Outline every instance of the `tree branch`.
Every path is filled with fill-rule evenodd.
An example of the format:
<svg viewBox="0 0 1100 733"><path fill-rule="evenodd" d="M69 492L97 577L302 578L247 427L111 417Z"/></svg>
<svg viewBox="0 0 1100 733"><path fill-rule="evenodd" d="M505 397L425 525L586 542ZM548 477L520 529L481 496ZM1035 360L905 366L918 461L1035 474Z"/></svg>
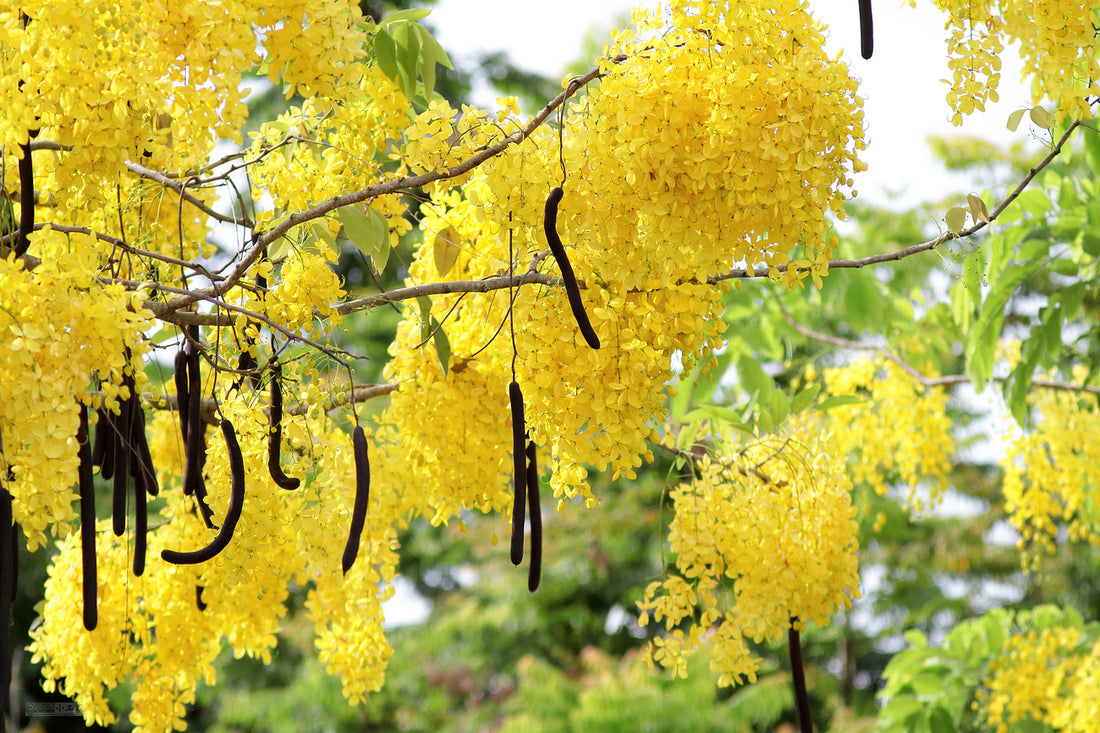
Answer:
<svg viewBox="0 0 1100 733"><path fill-rule="evenodd" d="M335 394L323 403L322 408L325 412L341 407L349 403L355 404L392 393L398 389L399 383L382 383L355 387L350 394L346 391ZM178 395L144 393L141 397L143 403L153 409L179 411ZM218 410L220 406L217 400L212 398L201 398L200 403L200 414L203 421L211 426L219 424ZM310 406L300 403L285 409L284 414L293 415L305 415Z"/></svg>
<svg viewBox="0 0 1100 733"><path fill-rule="evenodd" d="M943 243L957 239L967 238L987 227L1024 191L1033 179L1057 157L1075 129L1082 123L1078 120L1071 124L1045 157L1031 169L1017 185L989 214L989 222L978 222L956 234L949 231L943 233L931 240L904 248L895 252L881 253L857 259L841 259L828 261L828 269L857 269L881 263L898 261L917 254L931 250ZM725 274L709 277L707 282L713 284L730 279L748 279L763 277L755 273L769 271L769 266L754 267L752 272L747 268L736 268ZM775 268L778 273L785 273L790 267L789 263ZM811 268L801 267L798 272L808 272Z"/></svg>
<svg viewBox="0 0 1100 733"><path fill-rule="evenodd" d="M858 342L816 332L794 320L777 297L776 301L787 323L799 333L813 340L847 349L875 351L898 366L915 380L927 388L967 383L972 381L967 375L949 375L938 377L928 377L883 346ZM1041 379L1032 379L1030 384L1042 388L1100 395L1100 386L1082 385L1057 380ZM1002 383L1008 378L999 376L991 376L989 381Z"/></svg>
<svg viewBox="0 0 1100 733"><path fill-rule="evenodd" d="M509 147L525 140L533 134L551 114L581 87L605 74L598 67L571 81L565 90L551 101L522 129L454 166L445 170L398 178L330 199L314 207L291 215L282 222L256 238L255 242L228 274L225 281L202 290L191 291L164 304L164 312L177 311L199 300L219 297L235 284L260 257L268 246L294 227L320 217L336 209L383 195L398 193L425 186L436 181L459 177L501 153ZM615 65L627 59L624 54L609 60Z"/></svg>

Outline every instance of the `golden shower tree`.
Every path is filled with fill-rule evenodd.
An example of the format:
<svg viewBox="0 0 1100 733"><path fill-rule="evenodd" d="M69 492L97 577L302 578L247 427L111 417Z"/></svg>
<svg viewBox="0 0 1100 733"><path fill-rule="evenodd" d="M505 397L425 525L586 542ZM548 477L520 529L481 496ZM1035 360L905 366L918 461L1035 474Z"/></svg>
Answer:
<svg viewBox="0 0 1100 733"><path fill-rule="evenodd" d="M588 74L563 80L562 92L529 118L508 98L496 110L454 109L434 92L436 66L448 58L410 10L365 23L355 3L327 0L65 3L42 0L0 9L0 139L5 200L0 203L0 404L3 618L19 550L58 543L30 650L43 664L45 686L73 697L90 723L114 720L106 694L123 680L134 684L130 717L138 731L175 729L222 649L266 659L276 641L290 588L306 587L318 654L354 705L383 685L390 649L381 623L400 554L396 533L415 518L463 526L463 516L497 515L533 590L540 584L541 508L578 512L601 501L587 482L592 469L626 482L660 450L677 456L692 478L673 490L669 544L676 560L638 601L642 623L664 626L648 651L652 661L678 672L706 637L720 685L753 680L757 665L748 642L789 636L793 654L805 623L823 624L859 596L856 485L944 489L954 444L937 353L912 340L877 348L878 357L806 369L796 390L755 389L743 408L675 409L676 393L740 346L721 318L729 291L771 283L798 296L820 286L832 270L901 260L985 231L1058 154L1097 94L1095 8L1064 2L1036 3L1038 23L1008 3L946 2L954 80L948 100L960 116L994 98L1004 41L1018 39L1035 83L1036 125L1062 132L1036 170L1003 198L948 211L944 233L922 243L848 260L833 225L850 196L864 146L862 103L847 63L825 51L823 31L803 1L680 1L634 15L634 29L615 34ZM967 348L967 381L988 382L1003 323L979 290L963 288L956 327ZM379 382L363 383L346 326L396 306L402 316ZM244 75L263 73L297 105L244 139ZM401 286L351 294L332 266L353 243L377 273L397 271ZM1020 526L1046 532L1067 502L1029 500L1017 504ZM1025 470L1039 460L1022 444L1013 485L1032 498L1043 479ZM982 274L1010 296L1025 273L996 270L986 257ZM1020 378L1041 387L1043 362L1025 349ZM744 384L768 376L748 362L737 369ZM97 483L112 496L111 508L93 506ZM1094 537L1091 517L1081 516L1078 537Z"/></svg>

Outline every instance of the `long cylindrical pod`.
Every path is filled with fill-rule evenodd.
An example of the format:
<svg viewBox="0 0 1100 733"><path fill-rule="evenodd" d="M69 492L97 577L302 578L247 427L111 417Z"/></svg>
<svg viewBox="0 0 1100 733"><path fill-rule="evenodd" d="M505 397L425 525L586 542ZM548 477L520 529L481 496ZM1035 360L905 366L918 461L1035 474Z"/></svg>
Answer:
<svg viewBox="0 0 1100 733"><path fill-rule="evenodd" d="M146 475L141 466L138 454L134 453L131 458L131 472L134 478L134 510L135 516L133 570L135 576L140 577L143 573L145 568L148 526L147 503L147 495L148 487Z"/></svg>
<svg viewBox="0 0 1100 733"><path fill-rule="evenodd" d="M12 673L12 652L10 632L12 599L15 591L15 580L17 564L13 539L16 531L13 522L12 495L4 488L0 488L0 725L3 720L3 711L10 698L10 689Z"/></svg>
<svg viewBox="0 0 1100 733"><path fill-rule="evenodd" d="M871 4L871 0L859 0L858 4L859 10L859 17L861 37L861 54L863 59L868 60L872 57L873 49L873 24Z"/></svg>
<svg viewBox="0 0 1100 733"><path fill-rule="evenodd" d="M187 439L190 413L189 406L188 353L182 348L175 356L173 376L177 394L178 413L181 430L181 435L185 443Z"/></svg>
<svg viewBox="0 0 1100 733"><path fill-rule="evenodd" d="M79 482L81 534L83 623L86 629L90 631L96 628L98 622L97 599L97 575L95 541L96 524L94 483L92 468L92 455L88 432L88 416L87 407L81 403L80 412L80 420L77 437L79 456Z"/></svg>
<svg viewBox="0 0 1100 733"><path fill-rule="evenodd" d="M101 468L100 476L105 480L113 479L115 456L118 447L117 422L112 412L104 407L98 410L98 419L96 427L91 461L93 466L97 466Z"/></svg>
<svg viewBox="0 0 1100 733"><path fill-rule="evenodd" d="M206 426L205 422L200 421L195 432L198 436L198 460L198 477L195 485L194 492L200 515L208 529L217 527L213 521L213 512L210 508L207 499L207 493L205 481L202 474L206 461L207 450L206 433Z"/></svg>
<svg viewBox="0 0 1100 733"><path fill-rule="evenodd" d="M214 558L229 544L236 526L240 518L243 506L245 489L245 474L243 458L232 423L228 420L221 420L221 427L229 459L231 478L231 491L230 500L226 516L217 535L207 546L193 552L182 552L165 549L161 554L163 560L174 564L198 564Z"/></svg>
<svg viewBox="0 0 1100 733"><path fill-rule="evenodd" d="M513 443L513 469L514 491L510 555L512 563L518 566L522 563L526 499L527 490L526 486L525 443L526 430L522 392L517 382L511 381L509 385L509 393L512 421Z"/></svg>
<svg viewBox="0 0 1100 733"><path fill-rule="evenodd" d="M563 196L563 188L557 187L549 194L544 211L544 230L549 246L559 266L569 303L582 335L592 349L600 349L600 341L592 327L584 307L574 273L557 230L557 214L558 206Z"/></svg>
<svg viewBox="0 0 1100 733"><path fill-rule="evenodd" d="M145 419L144 410L139 406L136 412L136 418L132 430L134 453L137 463L135 469L135 477L139 470L143 475L148 494L155 497L159 494L159 486L152 462L151 455L145 430Z"/></svg>
<svg viewBox="0 0 1100 733"><path fill-rule="evenodd" d="M540 501L540 490L537 461L537 453L536 444L528 437L526 445L526 478L530 532L530 559L528 583L530 592L535 592L540 584L542 559L542 521Z"/></svg>
<svg viewBox="0 0 1100 733"><path fill-rule="evenodd" d="M365 520L369 502L370 472L368 447L364 431L361 426L356 425L353 431L353 449L356 472L356 491L349 533L342 559L342 570L345 575L353 565L358 553L361 535L365 525Z"/></svg>
<svg viewBox="0 0 1100 733"><path fill-rule="evenodd" d="M204 452L201 445L205 437L205 428L201 416L201 358L195 342L189 340L185 348L187 353L188 401L187 426L185 448L185 462L183 478L183 491L188 495L195 493L202 478L202 457Z"/></svg>
<svg viewBox="0 0 1100 733"><path fill-rule="evenodd" d="M282 436L281 423L283 412L283 405L281 383L281 367L276 363L272 368L270 388L270 418L268 440L268 462L269 472L274 482L281 488L288 490L294 490L298 488L301 480L286 475L281 466L281 450Z"/></svg>
<svg viewBox="0 0 1100 733"><path fill-rule="evenodd" d="M134 419L135 405L138 399L135 393L136 387L131 379L124 379L124 385L130 389L130 396L121 403L119 417L116 423L118 431L114 464L112 514L114 535L119 536L125 533L127 520L126 498L131 465L131 453L130 436Z"/></svg>
<svg viewBox="0 0 1100 733"><path fill-rule="evenodd" d="M26 253L29 247L29 236L34 231L35 211L36 200L34 190L34 177L30 141L19 146L22 155L17 164L17 168L20 185L20 223L13 249L16 256L21 257ZM38 131L34 129L29 137L35 137Z"/></svg>

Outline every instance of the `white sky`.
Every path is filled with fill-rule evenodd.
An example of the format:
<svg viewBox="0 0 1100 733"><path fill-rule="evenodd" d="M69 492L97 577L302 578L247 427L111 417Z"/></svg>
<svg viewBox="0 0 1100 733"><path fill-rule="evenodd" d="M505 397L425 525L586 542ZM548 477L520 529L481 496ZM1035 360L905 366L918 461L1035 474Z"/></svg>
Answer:
<svg viewBox="0 0 1100 733"><path fill-rule="evenodd" d="M906 193L897 205L910 204L951 191L965 190L967 182L952 178L931 162L925 135L963 132L1005 143L1027 136L1023 125L1017 133L1011 133L1004 127L1009 113L1020 107L1030 106L1030 96L1019 82L1019 64L1006 63L1002 71L1001 102L967 120L961 129L952 127L945 97L947 87L940 80L948 77L942 14L925 0L914 10L899 0L874 3L875 52L870 62L861 59L857 5L849 0L810 0L811 10L829 26L829 45L833 53L842 49L860 83L865 103L869 170L855 179L862 198L884 204L886 190ZM556 77L562 75L565 66L577 57L586 31L593 26L608 26L633 4L627 0L559 0L553 3L510 0L440 0L430 17L443 46L459 58L478 51L506 50L519 67ZM476 98L479 105L494 105L491 94Z"/></svg>

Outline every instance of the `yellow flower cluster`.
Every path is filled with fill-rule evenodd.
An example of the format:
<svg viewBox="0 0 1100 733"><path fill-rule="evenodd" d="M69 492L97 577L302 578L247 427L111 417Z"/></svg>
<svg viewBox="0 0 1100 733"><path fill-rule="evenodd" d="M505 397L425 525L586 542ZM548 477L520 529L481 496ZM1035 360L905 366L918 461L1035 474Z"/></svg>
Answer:
<svg viewBox="0 0 1100 733"><path fill-rule="evenodd" d="M845 366L826 369L824 373L825 390L828 395L861 397L866 401L832 408L827 413L826 424L834 436L834 449L849 459L853 484L866 483L882 496L895 481L909 486L907 501L918 512L923 506L923 499L917 496L917 488L927 486L932 504L938 502L946 488L954 445L951 429L952 423L946 412L949 394L941 388L926 388L893 362L884 359L872 360L862 357Z"/></svg>
<svg viewBox="0 0 1100 733"><path fill-rule="evenodd" d="M304 250L292 251L282 265L276 287L257 309L291 330L319 331L326 332L332 327L341 325L342 317L333 307L345 294L338 277L329 264L336 260L336 252L326 247L320 255Z"/></svg>
<svg viewBox="0 0 1100 733"><path fill-rule="evenodd" d="M1032 80L1033 103L1039 104L1044 97L1058 104L1056 120L1093 116L1087 99L1100 93L1100 69L1096 28L1100 0L1040 0L1024 3L1007 0L935 0L936 5L947 13L948 49L953 77L947 99L954 112L952 123L960 125L963 116L984 108L986 101L996 101L1001 67L1000 57L1006 42L1018 42L1024 63L1023 76Z"/></svg>
<svg viewBox="0 0 1100 733"><path fill-rule="evenodd" d="M979 708L989 726L1000 733L1013 730L1013 724L1029 719L1049 726L1060 733L1086 733L1097 730L1100 720L1100 712L1095 699L1095 686L1100 668L1100 643L1088 644L1077 627L1055 626L1037 632L1033 630L1010 638L1001 655L990 664L991 672L980 697Z"/></svg>
<svg viewBox="0 0 1100 733"><path fill-rule="evenodd" d="M663 622L667 634L656 639L648 651L652 661L686 677L686 656L696 650L707 636L713 635L714 649L710 667L723 687L756 680L757 663L745 641L779 640L793 622L798 630L811 621L820 626L827 624L829 615L859 597L856 511L851 502L851 489L842 455L833 450L831 436L808 424L792 426L790 434L770 436L743 446L722 444L715 458L701 462L696 479L671 491L675 511L669 537L677 571L662 582L651 583L640 603L640 626Z"/></svg>
<svg viewBox="0 0 1100 733"><path fill-rule="evenodd" d="M378 183L384 174L385 155L389 146L409 124L409 105L396 84L376 67L368 67L355 84L342 89L339 97L307 99L300 108L295 107L272 122L264 124L255 135L248 155L259 161L250 172L256 194L266 194L279 209L262 211L256 216L259 227L270 226L277 217L306 209L332 197ZM387 205L372 204L387 215L393 235L392 244L396 245L398 236L410 230L403 209L396 198L388 197ZM339 229L337 218L333 216L324 221L333 236Z"/></svg>
<svg viewBox="0 0 1100 733"><path fill-rule="evenodd" d="M235 0L217 3L187 0L150 6L137 0L114 2L34 0L0 8L0 93L7 102L0 117L0 143L10 157L32 130L73 149L58 157L57 181L61 189L72 187L96 195L99 180L114 181L125 159L139 160L145 151L166 162L164 167L185 169L204 162L218 137L237 139L247 114L241 77L264 59L257 51L268 54L268 73L306 91L331 94L337 87L358 76L362 36L356 28L362 17L355 3L337 0L323 2Z"/></svg>
<svg viewBox="0 0 1100 733"><path fill-rule="evenodd" d="M0 395L0 438L3 442L0 471L11 470L14 480L5 484L14 497L14 515L27 537L31 550L46 542L46 532L64 533L75 514L71 506L77 495L66 483L75 484L78 463L76 435L79 416L78 399L95 406L102 402L92 395L91 375L97 373L106 404L117 409L118 399L126 396L122 384L124 370L134 372L139 386L144 383L140 337L152 316L141 308L141 297L116 285L105 287L77 269L69 269L65 260L41 263L32 273L12 258L0 262L0 344ZM57 477L71 477L71 482L59 482ZM126 349L130 349L131 359L126 362Z"/></svg>
<svg viewBox="0 0 1100 733"><path fill-rule="evenodd" d="M864 145L861 101L846 63L826 55L822 30L801 0L724 2L674 0L665 12L635 12L640 36L621 35L605 55L627 54L622 64L604 63L607 76L578 104L566 122L567 193L562 210L564 227L586 243L576 256L581 269L622 284L627 290L650 289L716 275L739 263L768 270L778 279L776 266L787 263L795 246L803 245L810 261L824 247L829 213L839 214L853 173L865 167L856 154ZM793 288L796 270L786 272L783 281Z"/></svg>
<svg viewBox="0 0 1100 733"><path fill-rule="evenodd" d="M1093 400L1067 391L1036 390L1029 401L1037 410L1040 417L1031 429L1012 440L1002 465L1005 472L1003 483L1006 511L1012 524L1022 534L1021 547L1025 564L1033 566L1038 562L1038 549L1053 553L1060 526L1066 528L1070 541L1085 541L1100 545L1100 504L1096 495L1100 487L1100 449L1094 440L1100 429L1100 416L1095 409Z"/></svg>

